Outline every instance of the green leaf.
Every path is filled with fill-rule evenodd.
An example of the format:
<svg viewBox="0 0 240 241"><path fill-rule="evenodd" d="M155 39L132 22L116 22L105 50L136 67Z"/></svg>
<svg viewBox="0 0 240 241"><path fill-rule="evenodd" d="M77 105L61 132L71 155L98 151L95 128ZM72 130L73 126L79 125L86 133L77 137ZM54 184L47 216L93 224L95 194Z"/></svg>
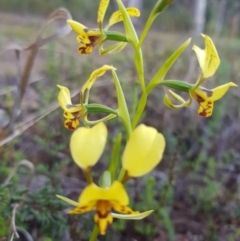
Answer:
<svg viewBox="0 0 240 241"><path fill-rule="evenodd" d="M115 177L118 164L119 160L120 146L121 148L122 135L123 134L119 133L115 140L115 141L112 154L110 166L109 166L108 170L111 174L112 181L115 180Z"/></svg>
<svg viewBox="0 0 240 241"><path fill-rule="evenodd" d="M184 92L189 92L189 91L193 86L193 85L183 81L177 80L166 80L162 81L159 85L163 85L173 89L178 90Z"/></svg>
<svg viewBox="0 0 240 241"><path fill-rule="evenodd" d="M148 95L151 91L153 89L160 84L163 80L168 71L181 54L189 44L191 40L191 38L190 38L182 44L167 60L157 72L154 76L149 83L149 84L147 87L147 93Z"/></svg>
<svg viewBox="0 0 240 241"><path fill-rule="evenodd" d="M175 1L173 0L160 0L158 1L157 1L149 16L147 21L145 25L140 38L139 44L140 48L151 26L155 19L158 15L160 13L170 4Z"/></svg>
<svg viewBox="0 0 240 241"><path fill-rule="evenodd" d="M134 46L136 47L137 46L139 41L138 42L138 37L134 27L132 23L131 19L128 13L121 0L116 0L119 8L122 14L123 18L127 40Z"/></svg>
<svg viewBox="0 0 240 241"><path fill-rule="evenodd" d="M146 90L144 78L144 71L143 62L142 51L140 47L139 47L135 48L134 62L136 67L136 69L139 77L139 81L143 92L146 92Z"/></svg>
<svg viewBox="0 0 240 241"><path fill-rule="evenodd" d="M126 129L128 136L129 137L132 131L131 127L131 123L128 109L125 98L124 94L121 87L120 82L115 71L116 70L112 70L113 78L116 90L118 103L118 115L121 119Z"/></svg>
<svg viewBox="0 0 240 241"><path fill-rule="evenodd" d="M165 9L169 5L175 1L176 0L159 0L155 5L152 11L155 17Z"/></svg>
<svg viewBox="0 0 240 241"><path fill-rule="evenodd" d="M170 241L174 240L174 238L175 234L173 225L170 218L169 214L167 210L163 208L162 208L158 211L160 211L160 214L162 218L162 220L165 225L165 227L167 230L169 238Z"/></svg>
<svg viewBox="0 0 240 241"><path fill-rule="evenodd" d="M150 215L154 210L150 210L148 211L136 214L123 214L111 213L114 218L129 220L140 220Z"/></svg>

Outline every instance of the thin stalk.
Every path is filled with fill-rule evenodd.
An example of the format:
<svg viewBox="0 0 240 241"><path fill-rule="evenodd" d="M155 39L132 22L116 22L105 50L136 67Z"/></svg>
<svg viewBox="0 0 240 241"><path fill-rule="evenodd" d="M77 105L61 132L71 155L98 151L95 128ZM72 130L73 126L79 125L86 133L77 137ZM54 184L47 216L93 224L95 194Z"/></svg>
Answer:
<svg viewBox="0 0 240 241"><path fill-rule="evenodd" d="M99 230L97 226L98 225L95 225L90 238L89 241L96 241L97 239L97 235L98 237Z"/></svg>

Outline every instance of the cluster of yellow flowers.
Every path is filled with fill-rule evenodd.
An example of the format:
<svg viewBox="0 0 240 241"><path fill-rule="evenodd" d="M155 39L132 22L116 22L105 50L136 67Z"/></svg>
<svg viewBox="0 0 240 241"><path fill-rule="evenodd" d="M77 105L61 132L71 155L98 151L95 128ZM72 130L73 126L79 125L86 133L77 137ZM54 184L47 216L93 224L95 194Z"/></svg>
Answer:
<svg viewBox="0 0 240 241"><path fill-rule="evenodd" d="M72 205L77 206L68 213L81 214L96 209L96 213L94 219L99 228L100 234L105 234L107 227L113 222L113 217L117 218L140 219L150 214L153 211L148 211L144 213L135 212L127 206L129 202L128 195L123 185L130 177L139 177L144 175L151 171L161 161L165 145L165 140L162 134L158 133L156 129L147 126L143 124L139 125L132 133L125 147L122 157L122 165L124 174L120 180L115 180L107 187L99 187L92 182L91 173L91 167L96 164L103 152L107 139L107 128L102 122L91 128L80 127L73 133L70 142L70 148L72 156L75 162L83 171L89 183L89 184L83 191L79 198L79 202L75 202L59 195L57 196ZM111 208L120 213L129 214L125 217L116 213L111 213Z"/></svg>
<svg viewBox="0 0 240 241"><path fill-rule="evenodd" d="M113 218L132 219L141 219L149 215L153 210L141 213L134 211L129 206L129 197L123 185L131 178L143 176L153 170L161 160L165 147L165 137L154 128L138 123L146 105L148 95L155 87L163 85L189 94L189 98L186 102L181 96L170 90L170 94L181 104L173 104L168 95L165 95L164 100L165 105L173 109L191 106L192 100L196 100L199 105L198 112L199 116L208 117L212 115L214 102L218 100L228 91L229 87L236 86L233 81L210 90L201 86L206 79L214 75L220 64L220 60L214 44L209 36L201 34L205 41L205 50L193 45L201 69L201 73L195 85L179 80L164 80L165 75L171 66L190 42L189 38L163 65L146 86L144 78L143 60L141 46L146 35L156 15L164 9L172 1L157 1L139 40L129 17L137 17L141 15L137 8L125 8L120 0L116 0L120 10L112 14L106 27L102 29L102 23L110 0L100 0L97 21L100 28L90 29L83 25L72 20L66 21L78 35L76 40L80 43L79 54L90 54L95 46L98 45L100 55L119 53L129 42L135 51L134 60L142 92L133 121L130 119L128 109L123 92L114 67L109 65L105 65L93 71L89 78L83 86L80 92L80 100L78 104L72 104L69 88L58 85L60 89L58 97L59 103L64 112L65 121L63 126L74 131L70 140L70 150L74 161L82 170L88 183L87 187L81 193L77 202L59 195L57 197L76 207L68 213L75 214L81 214L92 210L96 211L94 219L100 233L104 235L108 226L113 222ZM118 116L125 127L128 138L123 152L121 156L122 166L119 177L115 179L116 165L111 166L102 176L103 181L99 187L95 184L91 175L91 169L99 160L104 150L107 140L108 131L105 122ZM104 75L107 71L111 71L116 91L118 106L116 110L104 105L93 103L88 103L90 91L96 80ZM109 27L120 21L124 22L126 34L107 30ZM96 121L89 121L87 117L89 113L97 112L104 113L108 116ZM116 44L103 49L103 44L108 40L114 40ZM85 126L78 128L80 119ZM115 156L112 162L116 163L119 156ZM112 212L112 209L119 213Z"/></svg>

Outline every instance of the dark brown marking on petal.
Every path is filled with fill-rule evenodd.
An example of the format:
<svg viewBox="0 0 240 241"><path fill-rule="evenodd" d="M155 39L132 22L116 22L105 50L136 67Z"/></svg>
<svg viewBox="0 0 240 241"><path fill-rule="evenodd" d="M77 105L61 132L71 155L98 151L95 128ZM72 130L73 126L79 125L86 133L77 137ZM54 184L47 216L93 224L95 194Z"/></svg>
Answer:
<svg viewBox="0 0 240 241"><path fill-rule="evenodd" d="M103 213L99 210L96 211L98 217L101 219L106 218L110 212L112 210L105 210L107 211Z"/></svg>
<svg viewBox="0 0 240 241"><path fill-rule="evenodd" d="M203 111L198 114L203 117L204 117L208 116L207 115L205 108Z"/></svg>
<svg viewBox="0 0 240 241"><path fill-rule="evenodd" d="M72 122L68 122L64 124L66 125L68 129L73 130L77 129L73 127Z"/></svg>
<svg viewBox="0 0 240 241"><path fill-rule="evenodd" d="M92 45L95 45L97 40L100 38L97 36L89 36L89 39Z"/></svg>
<svg viewBox="0 0 240 241"><path fill-rule="evenodd" d="M196 99L198 103L200 103L205 101L202 97L196 94Z"/></svg>
<svg viewBox="0 0 240 241"><path fill-rule="evenodd" d="M206 93L208 97L211 97L213 93L211 90L201 87L200 89Z"/></svg>
<svg viewBox="0 0 240 241"><path fill-rule="evenodd" d="M81 54L88 55L87 51L86 53L86 48L84 47L79 47L79 51Z"/></svg>

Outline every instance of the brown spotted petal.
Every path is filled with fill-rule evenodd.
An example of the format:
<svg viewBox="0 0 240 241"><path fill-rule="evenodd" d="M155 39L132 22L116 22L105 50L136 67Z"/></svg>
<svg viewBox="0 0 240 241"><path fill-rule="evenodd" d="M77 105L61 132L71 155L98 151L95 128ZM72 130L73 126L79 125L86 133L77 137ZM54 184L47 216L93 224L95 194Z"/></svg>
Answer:
<svg viewBox="0 0 240 241"><path fill-rule="evenodd" d="M190 95L198 102L199 106L198 110L198 114L203 117L208 117L212 115L214 104L214 102L218 100L224 96L230 87L234 87L238 86L234 83L233 82L229 82L229 83L219 86L211 90L203 88L203 87L198 88L191 91L190 90Z"/></svg>

